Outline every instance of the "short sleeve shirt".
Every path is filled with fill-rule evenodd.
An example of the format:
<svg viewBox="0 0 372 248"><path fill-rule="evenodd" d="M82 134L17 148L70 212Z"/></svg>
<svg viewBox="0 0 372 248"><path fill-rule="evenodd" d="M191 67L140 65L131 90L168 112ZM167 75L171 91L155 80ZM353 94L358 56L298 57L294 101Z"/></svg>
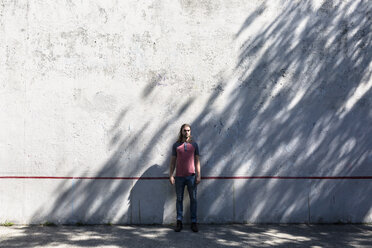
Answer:
<svg viewBox="0 0 372 248"><path fill-rule="evenodd" d="M197 143L195 142L188 143L188 142L177 142L173 144L172 151L172 156L176 156L176 176L181 177L189 176L195 173L195 168L194 161L196 155L199 156L199 148Z"/></svg>

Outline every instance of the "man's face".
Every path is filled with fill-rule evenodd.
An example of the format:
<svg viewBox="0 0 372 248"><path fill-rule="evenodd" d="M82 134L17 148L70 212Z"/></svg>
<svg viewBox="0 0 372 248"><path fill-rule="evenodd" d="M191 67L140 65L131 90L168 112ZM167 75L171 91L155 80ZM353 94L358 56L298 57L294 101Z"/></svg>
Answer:
<svg viewBox="0 0 372 248"><path fill-rule="evenodd" d="M182 129L182 133L185 138L186 138L190 137L191 133L191 128L187 126L186 126Z"/></svg>

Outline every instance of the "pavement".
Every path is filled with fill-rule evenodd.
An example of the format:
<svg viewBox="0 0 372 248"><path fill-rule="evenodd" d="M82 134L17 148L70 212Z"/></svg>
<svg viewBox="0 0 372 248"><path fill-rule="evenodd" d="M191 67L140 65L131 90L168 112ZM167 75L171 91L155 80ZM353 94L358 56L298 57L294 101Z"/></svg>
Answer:
<svg viewBox="0 0 372 248"><path fill-rule="evenodd" d="M8 227L0 226L0 247L124 247L202 247L206 248L211 247L323 247L372 247L372 225L316 225L294 224L285 225L273 224L246 224L233 224L229 225L199 225L199 233L193 233L188 225L184 225L184 229L179 233L173 231L174 226L166 225L113 225L59 226L47 226L33 225L25 226L17 225Z"/></svg>

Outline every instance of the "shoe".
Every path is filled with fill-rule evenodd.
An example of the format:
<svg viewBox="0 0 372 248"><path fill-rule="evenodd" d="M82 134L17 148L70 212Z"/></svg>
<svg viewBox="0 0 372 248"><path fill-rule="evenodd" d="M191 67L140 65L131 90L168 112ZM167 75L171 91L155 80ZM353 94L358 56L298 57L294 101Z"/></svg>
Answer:
<svg viewBox="0 0 372 248"><path fill-rule="evenodd" d="M197 223L192 223L191 226L192 231L194 232L198 232L198 228Z"/></svg>
<svg viewBox="0 0 372 248"><path fill-rule="evenodd" d="M182 229L182 221L178 220L177 221L177 226L176 224L175 232L180 232Z"/></svg>

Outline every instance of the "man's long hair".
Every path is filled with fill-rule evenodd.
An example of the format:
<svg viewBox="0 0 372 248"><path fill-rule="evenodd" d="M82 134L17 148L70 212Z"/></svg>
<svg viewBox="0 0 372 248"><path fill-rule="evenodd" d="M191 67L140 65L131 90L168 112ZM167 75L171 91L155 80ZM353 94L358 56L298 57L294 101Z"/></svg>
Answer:
<svg viewBox="0 0 372 248"><path fill-rule="evenodd" d="M185 124L182 125L180 129L177 142L182 142L183 138L182 131L184 127L189 127L191 131L191 127L190 125L185 123ZM190 141L192 141L192 137L190 134Z"/></svg>

